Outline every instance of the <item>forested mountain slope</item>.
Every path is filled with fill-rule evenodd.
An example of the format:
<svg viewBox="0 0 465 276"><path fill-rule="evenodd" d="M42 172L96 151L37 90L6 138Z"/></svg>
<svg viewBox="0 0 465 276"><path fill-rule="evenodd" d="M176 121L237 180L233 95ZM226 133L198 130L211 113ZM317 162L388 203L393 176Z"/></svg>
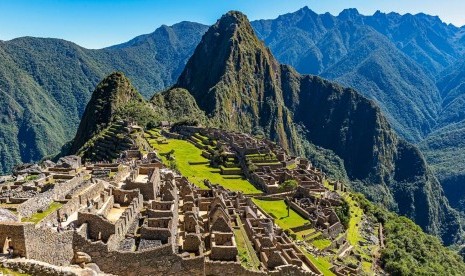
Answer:
<svg viewBox="0 0 465 276"><path fill-rule="evenodd" d="M88 50L70 42L58 39L49 39L26 37L0 43L0 102L1 106L0 137L0 173L7 172L17 163L37 161L46 155L57 153L63 144L74 136L81 116L95 86L103 77L115 71L123 71L133 80L134 84L145 97L151 97L154 91L163 89L174 82L206 29L204 25L187 22L182 22L171 27L162 26L153 33L139 37L125 44L99 50Z"/></svg>

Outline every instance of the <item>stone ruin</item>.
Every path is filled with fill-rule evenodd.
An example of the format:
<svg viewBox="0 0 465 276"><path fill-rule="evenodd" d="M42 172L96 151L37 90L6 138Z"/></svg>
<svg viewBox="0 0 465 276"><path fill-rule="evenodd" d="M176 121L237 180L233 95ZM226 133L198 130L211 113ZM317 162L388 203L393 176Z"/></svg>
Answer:
<svg viewBox="0 0 465 276"><path fill-rule="evenodd" d="M82 163L77 156L63 157L57 164L49 163L40 171L40 177L30 181L20 181L6 182L0 185L0 203L14 207L19 216L17 221L0 222L0 242L14 249L15 256L36 260L59 266L96 267L103 272L119 275L216 275L221 274L256 275L279 274L306 275L317 275L321 273L282 229L276 226L272 217L260 210L249 197L238 192L233 192L216 185L210 185L210 189L200 189L175 172L168 169L162 164L155 153L144 155L129 149L114 163ZM324 174L312 166L308 160L291 157L275 144L265 140L258 140L249 135L225 132L212 129L199 129L205 137L213 137L219 141L216 147L223 147L239 161L244 172L255 185L268 194L280 193L279 185L290 179L296 180L299 185L294 197L287 199L289 206L309 220L311 225L330 238L334 238L345 230L331 207L337 205L340 200L336 194L329 193L323 184ZM238 234L250 245L249 254L253 254L258 261L258 266L251 270L242 266L239 255ZM247 170L247 155L266 154L274 163L268 166L257 161L259 169L253 172ZM59 203L59 207L47 214L38 222L19 222L19 218L28 218L47 210L52 203ZM188 127L182 130L184 134L200 131ZM344 189L342 183L332 183L335 188Z"/></svg>

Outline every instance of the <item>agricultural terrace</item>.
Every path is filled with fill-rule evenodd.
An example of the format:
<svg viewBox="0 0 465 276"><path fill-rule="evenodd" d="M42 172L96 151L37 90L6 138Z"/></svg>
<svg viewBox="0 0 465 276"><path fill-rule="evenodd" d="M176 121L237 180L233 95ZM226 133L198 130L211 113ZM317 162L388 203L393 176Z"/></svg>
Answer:
<svg viewBox="0 0 465 276"><path fill-rule="evenodd" d="M313 228L308 229L296 232L290 229L296 227L309 223L309 221L304 218L297 213L292 209L289 210L289 217L287 214L287 205L284 200L263 200L253 199L254 202L268 214L275 218L275 221L278 226L285 230L288 229L290 233L295 234L295 239L303 241L307 241L315 247L322 250L331 245L331 241L323 237L320 232Z"/></svg>
<svg viewBox="0 0 465 276"><path fill-rule="evenodd" d="M174 150L173 156L178 170L184 176L191 182L201 188L207 188L204 183L205 178L209 180L214 184L219 184L228 189L242 192L246 194L255 194L262 193L247 180L240 175L220 175L220 169L211 167L209 160L201 155L202 151L194 145L186 140L172 139L166 138L161 136L157 130L150 130L146 136L149 143L160 155L165 165L169 165L167 158L163 153L167 153Z"/></svg>
<svg viewBox="0 0 465 276"><path fill-rule="evenodd" d="M288 229L306 224L308 221L293 210L291 208L289 211L289 217L287 211L287 206L284 200L260 200L254 198L253 202L268 214L275 218L275 223L283 229Z"/></svg>
<svg viewBox="0 0 465 276"><path fill-rule="evenodd" d="M32 222L36 224L38 223L47 216L57 210L61 208L63 204L62 204L58 202L52 202L48 208L42 212L38 212L32 215L31 217L27 218L22 218L21 222Z"/></svg>

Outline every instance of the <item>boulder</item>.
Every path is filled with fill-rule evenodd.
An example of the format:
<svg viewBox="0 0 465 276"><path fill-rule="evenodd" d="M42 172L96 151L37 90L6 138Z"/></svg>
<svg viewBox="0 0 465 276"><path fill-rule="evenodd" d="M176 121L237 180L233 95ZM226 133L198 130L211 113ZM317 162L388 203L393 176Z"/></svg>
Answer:
<svg viewBox="0 0 465 276"><path fill-rule="evenodd" d="M46 160L42 163L43 167L47 168L54 167L57 165L54 163L55 162L49 160Z"/></svg>
<svg viewBox="0 0 465 276"><path fill-rule="evenodd" d="M81 157L73 155L68 156L62 157L58 160L57 165L62 167L65 168L69 168L76 169L80 167L81 165Z"/></svg>
<svg viewBox="0 0 465 276"><path fill-rule="evenodd" d="M76 252L75 251L74 258L74 263L80 264L87 263L91 263L91 258L88 254L84 252L78 252L80 251Z"/></svg>

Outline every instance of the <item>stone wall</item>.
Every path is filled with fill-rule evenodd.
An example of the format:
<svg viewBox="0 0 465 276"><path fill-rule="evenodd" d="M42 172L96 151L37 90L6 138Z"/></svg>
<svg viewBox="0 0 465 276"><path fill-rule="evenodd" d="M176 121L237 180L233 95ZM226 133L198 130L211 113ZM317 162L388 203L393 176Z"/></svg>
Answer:
<svg viewBox="0 0 465 276"><path fill-rule="evenodd" d="M310 218L310 214L305 210L294 202L286 199L286 201L294 211L298 213L300 215L308 220L312 220Z"/></svg>
<svg viewBox="0 0 465 276"><path fill-rule="evenodd" d="M140 230L140 237L144 239L153 240L159 240L164 244L169 244L171 239L171 233L170 229L166 228L161 228L147 227L143 226Z"/></svg>
<svg viewBox="0 0 465 276"><path fill-rule="evenodd" d="M105 242L107 242L111 235L115 234L115 225L103 217L98 215L84 212L79 212L78 215L77 225L80 226L86 223L88 224L88 234L90 239L97 240L102 240Z"/></svg>
<svg viewBox="0 0 465 276"><path fill-rule="evenodd" d="M188 259L184 259L173 253L171 244L166 245L142 251L130 252L115 251L109 250L108 246L101 242L91 242L76 232L75 231L74 246L75 251L80 251L85 252L91 256L93 262L97 264L102 271L113 274L120 275L134 276L139 275L168 275L191 276L204 275L204 257L199 257Z"/></svg>
<svg viewBox="0 0 465 276"><path fill-rule="evenodd" d="M97 180L97 182L91 187L87 188L78 195L79 201L79 202L82 206L86 206L87 205L87 201L92 199L94 198L103 192L105 188L103 182L99 180Z"/></svg>
<svg viewBox="0 0 465 276"><path fill-rule="evenodd" d="M52 189L45 192L41 193L18 206L17 210L18 214L22 216L23 217L29 217L33 214L40 210L46 209L52 202L54 193L53 194L53 189Z"/></svg>
<svg viewBox="0 0 465 276"><path fill-rule="evenodd" d="M150 218L158 218L173 217L173 211L159 210L147 209L146 211L146 215Z"/></svg>
<svg viewBox="0 0 465 276"><path fill-rule="evenodd" d="M120 183L123 178L124 177L129 173L130 169L128 166L120 166L119 165L118 170L114 176L113 177L112 181L116 183Z"/></svg>
<svg viewBox="0 0 465 276"><path fill-rule="evenodd" d="M84 181L82 176L77 176L73 178L65 181L66 182L56 182L53 189L53 199L56 200L63 200L65 197L71 190ZM60 176L54 175L54 179L56 179Z"/></svg>
<svg viewBox="0 0 465 276"><path fill-rule="evenodd" d="M130 190L139 189L141 193L144 197L144 200L154 200L156 197L156 193L158 192L158 188L160 184L160 172L158 168L148 167L140 167L135 171L133 173L133 179L127 179L124 188ZM138 175L147 175L148 177L147 182L134 182Z"/></svg>
<svg viewBox="0 0 465 276"><path fill-rule="evenodd" d="M108 197L104 203L104 204L100 210L99 209L98 214L103 216L106 217L107 217L108 214L113 207L114 205L114 196L112 195Z"/></svg>
<svg viewBox="0 0 465 276"><path fill-rule="evenodd" d="M128 205L134 200L132 199L138 198L140 194L139 190L129 190L131 191L126 190L114 189L112 190L112 194L114 197L114 202L123 205Z"/></svg>
<svg viewBox="0 0 465 276"><path fill-rule="evenodd" d="M73 242L73 231L66 231L58 233L54 229L46 228L25 227L25 231L27 254L27 258L45 262L55 265L63 266L65 265L69 265L74 255L72 246Z"/></svg>
<svg viewBox="0 0 465 276"><path fill-rule="evenodd" d="M248 270L242 266L240 262L231 262L215 261L207 260L205 263L205 275L209 276L218 275L227 276L229 275L234 276L253 276L258 275L263 276L268 274L261 271L254 271Z"/></svg>
<svg viewBox="0 0 465 276"><path fill-rule="evenodd" d="M289 228L294 232L299 232L307 230L313 228L313 226L309 223L307 224L305 224L300 226Z"/></svg>
<svg viewBox="0 0 465 276"><path fill-rule="evenodd" d="M37 225L39 227L56 224L58 222L58 218L63 218L64 214L70 215L78 210L80 206L78 198L74 198L66 202L60 202L65 204L61 207L61 208L56 211L51 213L42 219Z"/></svg>
<svg viewBox="0 0 465 276"><path fill-rule="evenodd" d="M130 226L138 216L143 205L142 195L140 195L138 191L122 191L115 189L112 191L116 202L116 199L125 201L132 198L131 202L118 219L114 223L110 222L107 218L100 214L95 214L84 212L79 212L78 215L77 225L81 226L84 224L88 224L88 228L87 233L89 238L93 240L101 240L108 244L109 249L113 249L117 248L119 243L125 236Z"/></svg>

